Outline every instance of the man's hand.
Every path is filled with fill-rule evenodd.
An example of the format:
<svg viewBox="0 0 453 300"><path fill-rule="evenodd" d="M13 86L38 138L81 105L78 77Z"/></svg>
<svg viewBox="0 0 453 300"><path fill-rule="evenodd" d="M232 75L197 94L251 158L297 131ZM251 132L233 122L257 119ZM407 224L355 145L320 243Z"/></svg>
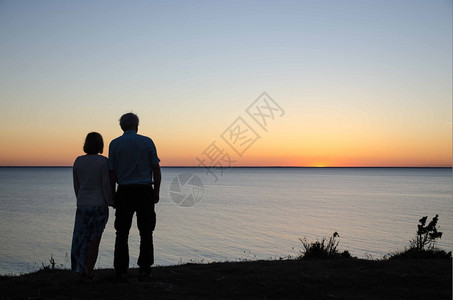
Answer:
<svg viewBox="0 0 453 300"><path fill-rule="evenodd" d="M160 166L158 165L156 165L152 167L154 183L154 193L153 197L154 199L154 203L158 203L159 201L159 194L161 182L161 173Z"/></svg>
<svg viewBox="0 0 453 300"><path fill-rule="evenodd" d="M153 200L156 205L158 203L160 199L159 198L159 190L155 190L153 196Z"/></svg>

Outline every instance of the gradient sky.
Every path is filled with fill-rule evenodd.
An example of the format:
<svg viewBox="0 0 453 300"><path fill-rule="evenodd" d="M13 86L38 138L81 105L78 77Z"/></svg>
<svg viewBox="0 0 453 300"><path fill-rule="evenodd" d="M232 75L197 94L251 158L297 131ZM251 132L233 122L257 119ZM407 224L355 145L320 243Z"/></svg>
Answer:
<svg viewBox="0 0 453 300"><path fill-rule="evenodd" d="M234 165L313 166L452 166L452 1L443 0L375 1L28 1L2 1L0 8L0 166L51 166L72 165L76 156L83 154L82 145L87 132L99 131L106 142L105 156L109 141L122 133L117 121L123 113L133 111L140 117L139 133L153 137L163 166L196 165L212 141L235 161ZM242 117L261 137L239 157L220 136L238 117ZM268 124L266 132L244 112L265 90L286 113Z"/></svg>

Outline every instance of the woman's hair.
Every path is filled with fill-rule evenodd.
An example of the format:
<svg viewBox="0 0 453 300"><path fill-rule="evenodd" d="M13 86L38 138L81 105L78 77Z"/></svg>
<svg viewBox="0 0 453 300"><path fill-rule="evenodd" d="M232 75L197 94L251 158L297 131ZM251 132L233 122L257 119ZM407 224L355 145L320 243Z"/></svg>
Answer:
<svg viewBox="0 0 453 300"><path fill-rule="evenodd" d="M86 137L85 142L83 147L83 151L88 154L94 154L103 153L104 142L102 137L100 133L94 132L90 132Z"/></svg>

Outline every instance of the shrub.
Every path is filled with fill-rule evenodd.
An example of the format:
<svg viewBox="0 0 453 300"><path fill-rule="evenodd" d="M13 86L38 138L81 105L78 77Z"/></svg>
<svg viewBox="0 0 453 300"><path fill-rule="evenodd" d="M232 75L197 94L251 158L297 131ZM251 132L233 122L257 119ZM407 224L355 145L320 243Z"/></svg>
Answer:
<svg viewBox="0 0 453 300"><path fill-rule="evenodd" d="M438 216L437 214L427 226L425 226L428 217L426 216L421 218L419 221L420 224L418 225L417 236L410 243L410 247L416 249L420 251L428 250L429 251L434 249L436 239L441 238L442 236L442 232L438 232L436 227L438 220Z"/></svg>
<svg viewBox="0 0 453 300"><path fill-rule="evenodd" d="M451 258L451 252L447 252L436 248L435 245L436 240L442 238L442 233L437 230L438 215L436 215L427 226L426 223L428 216L424 216L419 220L419 224L417 226L417 233L416 237L411 240L409 249L406 249L405 251L391 255L390 258L419 258L423 259L442 258Z"/></svg>
<svg viewBox="0 0 453 300"><path fill-rule="evenodd" d="M340 235L336 232L328 239L324 237L320 240L311 243L307 241L305 237L303 239L299 239L302 243L304 249L298 259L316 259L337 258L341 257L346 258L351 258L350 252L346 251L339 253L337 249L339 243L336 239Z"/></svg>

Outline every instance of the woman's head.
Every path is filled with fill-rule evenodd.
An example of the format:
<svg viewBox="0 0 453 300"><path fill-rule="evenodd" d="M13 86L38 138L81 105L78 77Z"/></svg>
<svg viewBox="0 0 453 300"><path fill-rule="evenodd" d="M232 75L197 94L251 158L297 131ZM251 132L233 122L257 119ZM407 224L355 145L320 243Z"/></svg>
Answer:
<svg viewBox="0 0 453 300"><path fill-rule="evenodd" d="M87 135L83 148L83 151L88 154L94 154L103 153L104 142L102 137L100 133L94 132L92 132Z"/></svg>

